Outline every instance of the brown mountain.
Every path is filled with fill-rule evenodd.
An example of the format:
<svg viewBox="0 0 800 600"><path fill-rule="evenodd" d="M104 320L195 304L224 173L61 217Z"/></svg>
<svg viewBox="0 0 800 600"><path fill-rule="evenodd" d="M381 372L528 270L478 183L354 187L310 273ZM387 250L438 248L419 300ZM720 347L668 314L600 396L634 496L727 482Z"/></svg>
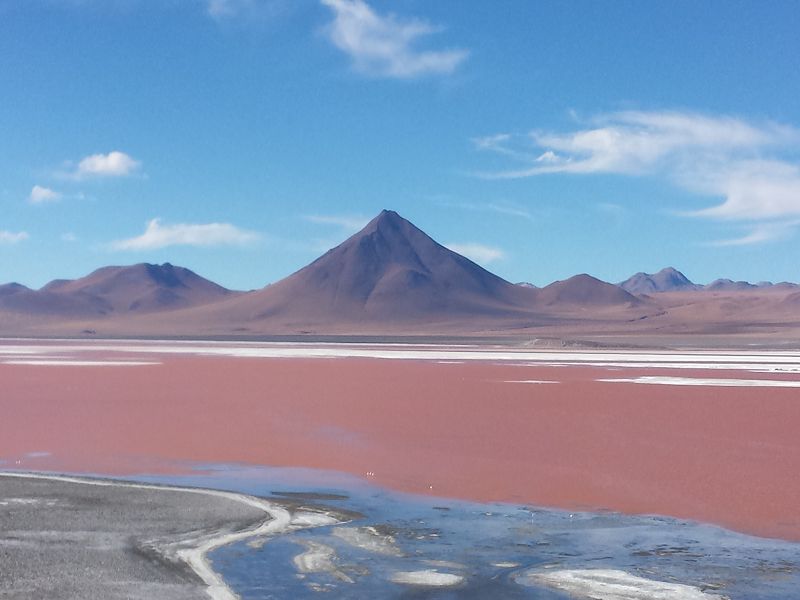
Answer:
<svg viewBox="0 0 800 600"><path fill-rule="evenodd" d="M307 327L317 329L343 324L380 323L388 325L417 322L437 322L478 318L486 320L528 317L535 301L534 291L513 285L436 242L422 231L393 211L384 210L360 231L307 266L286 278L263 289L209 308L216 317L228 322L260 323L264 325Z"/></svg>
<svg viewBox="0 0 800 600"><path fill-rule="evenodd" d="M0 286L0 311L13 314L24 315L31 319L37 316L68 319L84 316L103 314L107 309L106 305L101 299L85 294L60 294L45 290L33 290L17 283L11 283Z"/></svg>
<svg viewBox="0 0 800 600"><path fill-rule="evenodd" d="M16 294L31 290L25 286L15 282L0 285L0 298L7 297Z"/></svg>
<svg viewBox="0 0 800 600"><path fill-rule="evenodd" d="M667 267L654 274L642 273L644 272L637 273L626 280L617 285L623 289L633 294L648 294L675 291L689 291L699 289L699 287L688 279L683 273L671 267Z"/></svg>
<svg viewBox="0 0 800 600"><path fill-rule="evenodd" d="M135 312L144 313L179 309L213 302L232 296L232 292L202 277L187 269L169 264L155 265L142 263L131 266L114 266L101 268L85 277L74 280L54 280L39 290L33 290L18 284L7 284L0 287L0 309L9 312L65 318L79 318L98 317Z"/></svg>
<svg viewBox="0 0 800 600"><path fill-rule="evenodd" d="M56 280L46 285L41 291L68 296L84 295L98 299L105 303L107 312L123 313L128 312L150 312L194 306L220 300L231 295L231 291L198 275L187 268L173 266L169 263L158 265L142 263L130 266L115 266L103 267L82 278L74 280Z"/></svg>
<svg viewBox="0 0 800 600"><path fill-rule="evenodd" d="M587 274L580 274L565 280L555 282L537 291L537 305L560 308L573 307L580 307L585 309L619 307L634 307L642 304L641 300L618 286L600 280Z"/></svg>
<svg viewBox="0 0 800 600"><path fill-rule="evenodd" d="M759 288L759 286L745 281L735 281L728 279L720 278L704 286L704 289L710 291L723 291L727 292L732 291L742 291L755 290Z"/></svg>

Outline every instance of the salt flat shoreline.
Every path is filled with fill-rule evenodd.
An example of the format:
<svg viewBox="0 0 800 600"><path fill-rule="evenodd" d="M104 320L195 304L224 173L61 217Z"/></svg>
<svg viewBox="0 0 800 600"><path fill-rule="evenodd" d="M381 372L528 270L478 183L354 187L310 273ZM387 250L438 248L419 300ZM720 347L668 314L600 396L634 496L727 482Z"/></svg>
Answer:
<svg viewBox="0 0 800 600"><path fill-rule="evenodd" d="M331 343L186 341L164 340L68 340L0 339L0 364L39 366L155 366L163 357L217 357L263 359L370 359L448 362L488 362L534 366L579 366L613 368L642 368L736 370L765 373L800 373L800 350L743 348L733 349L686 349L544 348L540 347L466 344L384 343Z"/></svg>
<svg viewBox="0 0 800 600"><path fill-rule="evenodd" d="M622 351L728 351L747 350L770 351L800 351L798 336L766 334L712 334L696 333L664 335L614 335L587 332L583 335L566 336L545 332L529 334L495 334L488 332L474 335L415 334L399 335L355 334L351 335L341 334L320 335L315 334L248 336L225 335L217 336L177 336L85 335L0 335L0 343L32 342L45 344L55 342L95 344L100 343L146 343L204 344L287 345L314 346L320 345L414 346L447 347L468 346L551 350Z"/></svg>
<svg viewBox="0 0 800 600"><path fill-rule="evenodd" d="M198 597L200 589L212 600L234 600L238 597L227 585L209 562L208 553L221 546L255 537L280 533L290 525L291 517L289 510L264 499L239 493L199 488L169 486L73 476L0 471L0 549L6 546L9 552L0 552L0 596L11 598L45 597L55 600L62 598L161 598L168 600ZM70 572L86 572L85 568L97 569L102 579L71 577ZM108 507L114 522L105 522L103 507ZM48 567L44 570L34 568L37 561ZM110 561L113 569L97 567ZM187 577L185 566L196 576Z"/></svg>

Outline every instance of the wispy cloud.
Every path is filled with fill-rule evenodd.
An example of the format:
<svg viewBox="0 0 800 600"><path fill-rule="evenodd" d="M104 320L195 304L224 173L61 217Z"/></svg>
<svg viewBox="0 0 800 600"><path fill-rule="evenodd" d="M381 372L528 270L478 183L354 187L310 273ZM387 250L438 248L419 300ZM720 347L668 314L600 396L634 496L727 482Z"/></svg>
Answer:
<svg viewBox="0 0 800 600"><path fill-rule="evenodd" d="M55 174L58 176L79 181L88 179L122 177L131 176L140 170L142 163L124 152L114 150L106 154L99 153L87 156L81 159L76 166L73 162L68 171Z"/></svg>
<svg viewBox="0 0 800 600"><path fill-rule="evenodd" d="M207 14L216 19L223 19L237 16L241 10L250 8L254 0L208 0L206 7Z"/></svg>
<svg viewBox="0 0 800 600"><path fill-rule="evenodd" d="M496 152L497 153L525 163L536 161L539 155L529 150L515 145L515 137L507 133L500 133L487 136L476 137L471 140L475 147L480 150Z"/></svg>
<svg viewBox="0 0 800 600"><path fill-rule="evenodd" d="M174 224L168 225L162 224L160 219L156 218L149 221L143 234L139 236L112 242L111 248L117 250L144 250L157 249L172 246L192 246L201 247L227 245L244 245L257 241L261 237L257 233L239 228L228 223L188 224Z"/></svg>
<svg viewBox="0 0 800 600"><path fill-rule="evenodd" d="M506 254L502 249L481 244L475 243L453 243L445 245L447 248L470 259L479 264L486 265L496 262L505 258Z"/></svg>
<svg viewBox="0 0 800 600"><path fill-rule="evenodd" d="M477 149L501 154L524 162L523 166L485 174L489 178L524 178L556 173L586 175L607 173L631 176L660 176L691 193L722 200L718 204L688 214L693 216L763 224L745 243L767 241L766 230L777 231L777 220L800 216L800 167L793 159L800 148L800 129L772 122L753 122L726 116L710 116L687 112L654 112L628 111L597 116L589 122L589 126L565 133L535 131L525 135L512 136L507 133L474 141Z"/></svg>
<svg viewBox="0 0 800 600"><path fill-rule="evenodd" d="M70 243L78 241L77 237L74 233L70 232L65 232L67 233L63 233L60 237L61 241Z"/></svg>
<svg viewBox="0 0 800 600"><path fill-rule="evenodd" d="M349 215L304 215L303 217L306 221L317 224L337 226L349 232L355 233L364 227L370 220L368 217Z"/></svg>
<svg viewBox="0 0 800 600"><path fill-rule="evenodd" d="M764 223L756 224L746 235L736 238L712 241L704 245L718 247L745 246L753 245L782 240L791 237L797 227L800 226L800 220L775 223Z"/></svg>
<svg viewBox="0 0 800 600"><path fill-rule="evenodd" d="M334 45L351 57L355 70L373 76L407 79L428 75L440 75L452 73L468 56L466 49L423 50L418 48L419 40L443 30L420 19L402 19L392 14L379 15L363 0L321 0L322 4L334 11L334 18L327 28L327 34Z"/></svg>
<svg viewBox="0 0 800 600"><path fill-rule="evenodd" d="M728 164L732 161L765 150L800 145L800 129L773 123L755 124L730 117L712 117L690 113L666 112L636 112L630 111L598 116L592 120L594 126L567 133L532 132L522 136L501 135L473 140L477 148L528 159L528 164L522 169L503 171L489 175L500 178L518 178L551 173L610 173L634 175L664 173L685 176L698 157L704 161Z"/></svg>
<svg viewBox="0 0 800 600"><path fill-rule="evenodd" d="M60 200L63 196L63 194L50 188L38 185L34 185L28 197L28 203L36 205L55 202Z"/></svg>
<svg viewBox="0 0 800 600"><path fill-rule="evenodd" d="M614 203L608 202L600 202L595 205L595 208L599 211L608 214L618 216L624 215L627 211L622 205Z"/></svg>
<svg viewBox="0 0 800 600"><path fill-rule="evenodd" d="M207 14L214 19L218 21L224 21L239 18L251 19L252 18L268 18L276 15L288 9L289 2L286 0L205 0L205 9Z"/></svg>
<svg viewBox="0 0 800 600"><path fill-rule="evenodd" d="M443 201L439 203L444 206L465 210L477 212L489 212L515 218L521 218L526 220L533 221L534 217L530 211L516 204L500 202L457 202Z"/></svg>
<svg viewBox="0 0 800 600"><path fill-rule="evenodd" d="M699 165L690 173L684 176L684 185L698 192L722 196L726 199L721 204L691 213L695 215L727 219L746 220L779 219L788 216L800 216L800 168L795 164L780 160L753 159L736 161L727 165L720 166L716 171L696 172L703 168Z"/></svg>
<svg viewBox="0 0 800 600"><path fill-rule="evenodd" d="M599 202L594 206L595 210L608 218L618 226L622 225L627 221L628 211L625 207L619 204L611 202Z"/></svg>
<svg viewBox="0 0 800 600"><path fill-rule="evenodd" d="M29 234L24 231L16 232L12 232L4 230L0 230L0 244L5 244L9 245L18 243L29 239Z"/></svg>

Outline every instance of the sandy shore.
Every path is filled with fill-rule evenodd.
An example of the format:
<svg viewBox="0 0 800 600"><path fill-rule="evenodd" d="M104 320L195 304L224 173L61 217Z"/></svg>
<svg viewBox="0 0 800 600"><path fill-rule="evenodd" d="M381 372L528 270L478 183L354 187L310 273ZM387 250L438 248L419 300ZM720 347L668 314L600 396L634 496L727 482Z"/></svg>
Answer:
<svg viewBox="0 0 800 600"><path fill-rule="evenodd" d="M0 473L0 597L14 599L123 599L193 599L208 597L214 600L233 600L237 597L213 569L206 556L215 548L240 540L281 531L290 523L289 512L267 501L242 494L203 489L170 487L58 476Z"/></svg>
<svg viewBox="0 0 800 600"><path fill-rule="evenodd" d="M800 541L800 443L797 436L800 414L796 388L752 384L754 380L797 382L797 357L777 354L759 358L758 353L702 359L660 353L653 364L626 365L623 355L592 354L579 364L452 359L452 352L432 360L374 360L359 358L278 358L147 353L141 349L129 356L115 351L111 359L157 362L133 367L0 364L4 411L15 418L0 420L0 455L13 467L122 474L165 469L165 461L236 462L331 469L352 473L399 490L470 499L669 515L716 523L748 533ZM643 377L679 377L697 380L694 385L644 385L633 381ZM718 386L719 380L747 380L747 385ZM95 349L97 360L109 359L109 352ZM532 385L524 381L556 382Z"/></svg>

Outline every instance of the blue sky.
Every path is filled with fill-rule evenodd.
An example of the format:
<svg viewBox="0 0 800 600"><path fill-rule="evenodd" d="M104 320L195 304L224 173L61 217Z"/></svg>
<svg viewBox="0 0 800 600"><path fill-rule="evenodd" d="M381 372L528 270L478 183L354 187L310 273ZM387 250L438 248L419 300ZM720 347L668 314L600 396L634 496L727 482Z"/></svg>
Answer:
<svg viewBox="0 0 800 600"><path fill-rule="evenodd" d="M797 258L800 247L800 40L800 13L795 2L676 1L668 2L582 2L371 0L0 0L0 279L37 287L54 278L81 276L102 265L171 261L231 287L248 290L285 277L349 235L383 208L393 208L433 236L508 279L543 284L584 271L610 281L673 264L699 283L720 277L754 280L800 280Z"/></svg>

